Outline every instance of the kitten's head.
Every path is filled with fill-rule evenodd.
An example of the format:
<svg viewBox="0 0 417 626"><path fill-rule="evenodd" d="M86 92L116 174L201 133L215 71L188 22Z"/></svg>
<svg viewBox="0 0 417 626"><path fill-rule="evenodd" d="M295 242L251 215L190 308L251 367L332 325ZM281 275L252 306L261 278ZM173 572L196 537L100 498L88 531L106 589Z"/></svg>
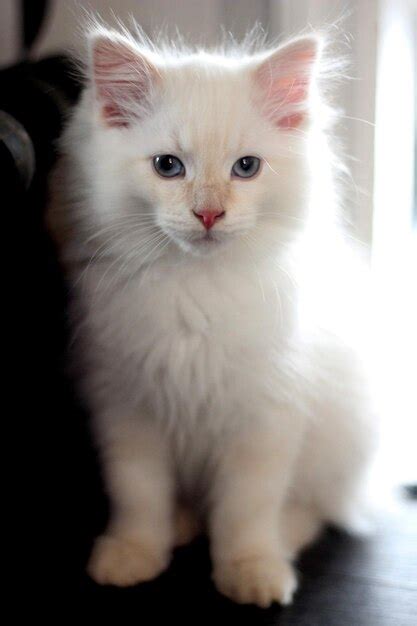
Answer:
<svg viewBox="0 0 417 626"><path fill-rule="evenodd" d="M93 124L93 139L96 179L102 195L101 209L109 219L122 217L124 212L141 217L143 225L151 223L182 249L195 254L202 254L240 238L256 236L256 229L288 224L287 217L296 218L302 209L307 173L305 141L311 121L314 77L321 41L313 36L302 37L269 52L245 55L196 52L180 54L156 51L138 44L128 36L109 31L100 30L91 36L91 83L89 109Z"/></svg>

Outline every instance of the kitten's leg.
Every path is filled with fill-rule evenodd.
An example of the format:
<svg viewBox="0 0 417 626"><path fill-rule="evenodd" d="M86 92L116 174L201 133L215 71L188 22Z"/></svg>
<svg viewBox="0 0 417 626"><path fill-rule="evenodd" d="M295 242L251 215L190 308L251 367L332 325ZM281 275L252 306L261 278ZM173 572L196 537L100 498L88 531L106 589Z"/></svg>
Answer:
<svg viewBox="0 0 417 626"><path fill-rule="evenodd" d="M279 512L287 492L299 438L285 427L285 437L267 429L263 432L248 432L223 449L221 464L218 469L214 488L210 524L212 554L214 570L213 577L217 587L225 595L238 603L254 603L265 608L275 601L285 604L290 603L296 587L296 577L288 558L290 547L285 544L285 537L279 528Z"/></svg>
<svg viewBox="0 0 417 626"><path fill-rule="evenodd" d="M323 523L318 514L309 507L293 503L287 503L282 509L280 517L280 527L285 546L286 546L288 556L292 561L298 556L299 552L306 547L316 539L323 527Z"/></svg>
<svg viewBox="0 0 417 626"><path fill-rule="evenodd" d="M104 466L104 474L110 498L111 508L111 518L107 529L103 535L96 540L88 567L88 573L97 583L124 586L132 585L153 578L162 572L168 564L174 541L172 473L168 462L169 456L164 439L152 423L138 421L133 422L121 421L112 434L106 433L106 440L101 445L101 455Z"/></svg>
<svg viewBox="0 0 417 626"><path fill-rule="evenodd" d="M348 370L344 374L344 385L352 391L348 401L343 398L332 399L332 403L325 403L317 408L317 415L322 415L322 421L318 420L308 436L308 444L297 472L296 491L302 497L306 489L321 517L328 523L335 524L349 533L365 535L374 529L375 501L373 496L370 472L372 468L371 461L378 434L378 430L370 400L366 399L365 382L350 380ZM306 474L308 479L306 488Z"/></svg>

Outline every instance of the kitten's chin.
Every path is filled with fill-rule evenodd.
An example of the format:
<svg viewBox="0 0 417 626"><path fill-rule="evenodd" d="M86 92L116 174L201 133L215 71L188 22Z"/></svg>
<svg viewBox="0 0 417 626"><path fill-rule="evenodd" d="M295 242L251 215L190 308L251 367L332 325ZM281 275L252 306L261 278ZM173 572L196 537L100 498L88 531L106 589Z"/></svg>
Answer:
<svg viewBox="0 0 417 626"><path fill-rule="evenodd" d="M207 233L186 238L177 235L173 237L174 240L181 250L195 256L206 256L217 253L221 249L229 242L231 241L232 237L223 233L215 233L207 232Z"/></svg>

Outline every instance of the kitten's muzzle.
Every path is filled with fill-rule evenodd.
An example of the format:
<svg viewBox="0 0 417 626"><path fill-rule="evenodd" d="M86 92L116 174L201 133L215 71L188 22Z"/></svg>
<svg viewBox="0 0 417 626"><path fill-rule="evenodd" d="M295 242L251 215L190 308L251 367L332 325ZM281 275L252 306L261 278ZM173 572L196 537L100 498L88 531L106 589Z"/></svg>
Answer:
<svg viewBox="0 0 417 626"><path fill-rule="evenodd" d="M206 230L210 230L214 225L217 221L225 216L225 212L224 210L208 208L205 208L197 211L193 210L193 214L200 220L206 229Z"/></svg>

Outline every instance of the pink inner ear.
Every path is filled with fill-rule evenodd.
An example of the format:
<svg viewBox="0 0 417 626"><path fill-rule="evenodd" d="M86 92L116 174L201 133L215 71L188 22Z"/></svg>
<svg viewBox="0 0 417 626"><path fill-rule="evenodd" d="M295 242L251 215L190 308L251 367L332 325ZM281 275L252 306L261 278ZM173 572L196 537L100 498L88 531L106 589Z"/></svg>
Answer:
<svg viewBox="0 0 417 626"><path fill-rule="evenodd" d="M292 128L296 128L300 126L305 118L305 114L301 112L300 112L282 117L278 122L278 126L283 129L287 129L288 130Z"/></svg>
<svg viewBox="0 0 417 626"><path fill-rule="evenodd" d="M152 70L150 64L128 44L122 41L115 41L105 36L94 41L92 54L93 60L93 74L97 97L100 102L102 116L108 126L121 127L127 127L131 119L132 105L140 103L146 95L149 88L150 77Z"/></svg>
<svg viewBox="0 0 417 626"><path fill-rule="evenodd" d="M260 67L257 71L257 79L258 85L266 95L266 101L264 109L268 117L279 127L285 129L296 128L301 124L305 116L314 64L317 56L317 42L313 39L309 38L291 44L269 57Z"/></svg>

